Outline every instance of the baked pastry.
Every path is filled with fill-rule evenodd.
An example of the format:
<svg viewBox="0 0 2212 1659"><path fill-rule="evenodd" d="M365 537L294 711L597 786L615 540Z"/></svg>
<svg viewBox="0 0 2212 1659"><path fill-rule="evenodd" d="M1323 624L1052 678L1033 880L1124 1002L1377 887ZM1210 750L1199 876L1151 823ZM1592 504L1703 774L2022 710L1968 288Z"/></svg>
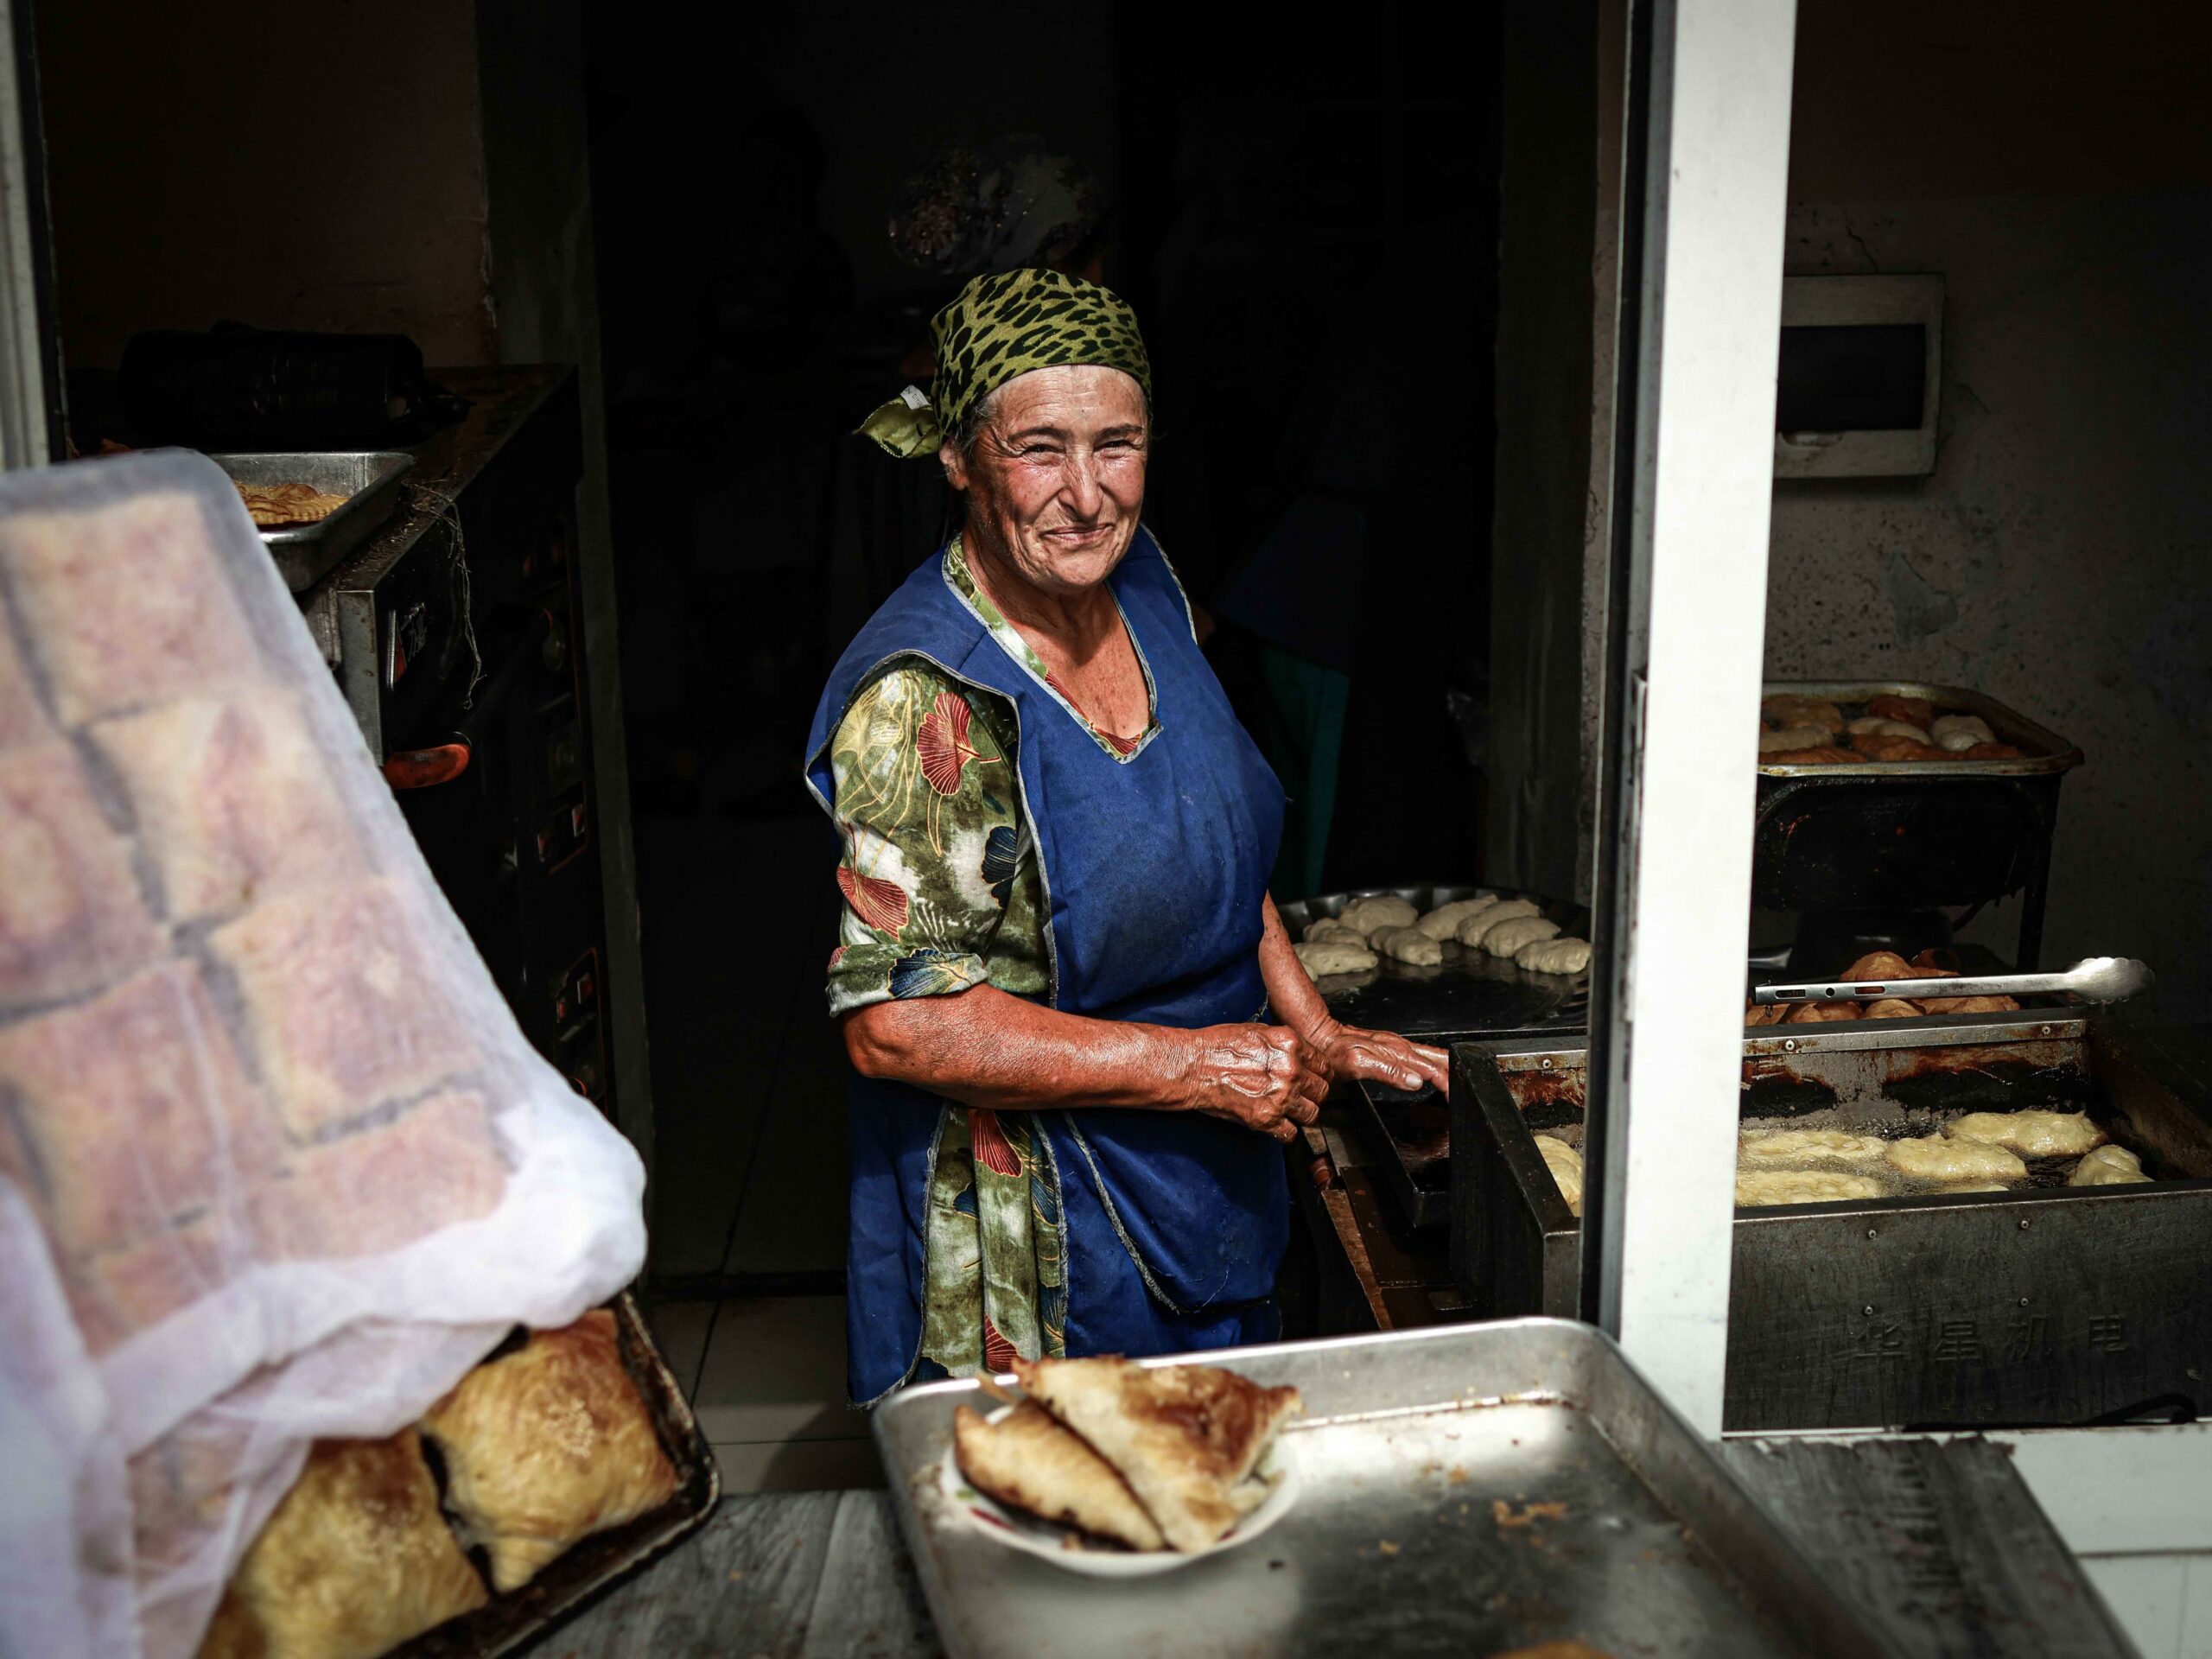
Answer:
<svg viewBox="0 0 2212 1659"><path fill-rule="evenodd" d="M1364 937L1383 925L1414 925L1420 913L1410 902L1389 893L1354 898L1344 906L1337 919Z"/></svg>
<svg viewBox="0 0 2212 1659"><path fill-rule="evenodd" d="M494 1589L505 1593L525 1585L545 1566L586 1536L628 1522L670 1501L679 1484L647 1410L621 1362L613 1314L598 1308L564 1330L534 1332L522 1349L477 1368L424 1415L420 1427L446 1460L448 1503L467 1542L486 1549Z"/></svg>
<svg viewBox="0 0 2212 1659"><path fill-rule="evenodd" d="M1866 705L1867 715L1897 721L1923 729L1929 728L1935 716L1935 705L1928 700L1892 694L1885 694L1869 700Z"/></svg>
<svg viewBox="0 0 2212 1659"><path fill-rule="evenodd" d="M1897 998L1880 998L1863 1006L1862 1017L1868 1019L1912 1018L1920 1016L1922 1010L1915 1002Z"/></svg>
<svg viewBox="0 0 2212 1659"><path fill-rule="evenodd" d="M1529 971L1565 976L1586 972L1592 960L1592 948L1589 941L1576 938L1562 937L1535 941L1522 946L1514 955L1515 964Z"/></svg>
<svg viewBox="0 0 2212 1659"><path fill-rule="evenodd" d="M0 753L13 748L33 747L53 741L56 735L43 712L34 685L15 645L4 609L0 609Z"/></svg>
<svg viewBox="0 0 2212 1659"><path fill-rule="evenodd" d="M1494 893L1484 893L1473 898L1447 902L1421 915L1415 925L1429 937L1440 942L1455 939L1460 924L1468 918L1502 902L1500 896Z"/></svg>
<svg viewBox="0 0 2212 1659"><path fill-rule="evenodd" d="M981 1491L1002 1503L1116 1540L1136 1550L1158 1551L1166 1548L1166 1540L1117 1470L1035 1401L1023 1401L995 1424L963 1405L956 1409L954 1432L956 1457L960 1471Z"/></svg>
<svg viewBox="0 0 2212 1659"><path fill-rule="evenodd" d="M273 898L210 934L209 947L236 977L263 1078L291 1135L305 1142L385 1103L420 1092L474 1062L477 1052L445 999L429 919L406 886L377 880L296 889Z"/></svg>
<svg viewBox="0 0 2212 1659"><path fill-rule="evenodd" d="M1830 1171L1778 1168L1771 1169L1738 1170L1735 1179L1735 1203L1738 1206L1778 1205L1870 1198L1885 1196L1882 1184L1872 1177Z"/></svg>
<svg viewBox="0 0 2212 1659"><path fill-rule="evenodd" d="M1901 1173L1921 1179L1948 1183L1972 1180L2018 1180L2024 1178L2028 1171L2021 1160L2005 1147L1939 1135L1896 1140L1886 1143L1885 1154L1889 1163Z"/></svg>
<svg viewBox="0 0 2212 1659"><path fill-rule="evenodd" d="M282 1260L340 1258L391 1252L447 1227L491 1214L505 1194L508 1170L486 1103L474 1090L443 1090L400 1109L394 1118L290 1153L283 1175L256 1188L250 1196L256 1232L267 1255Z"/></svg>
<svg viewBox="0 0 2212 1659"><path fill-rule="evenodd" d="M1999 741L1982 741L1955 753L1953 758L1972 760L2018 759L2024 756L2025 751L2017 747Z"/></svg>
<svg viewBox="0 0 2212 1659"><path fill-rule="evenodd" d="M127 844L104 817L73 747L60 742L0 753L0 1007L64 999L116 979L150 959L161 942L140 898Z"/></svg>
<svg viewBox="0 0 2212 1659"><path fill-rule="evenodd" d="M1525 946L1557 937L1560 931L1560 924L1541 916L1524 916L1507 918L1487 930L1483 936L1482 949L1491 956L1511 959Z"/></svg>
<svg viewBox="0 0 2212 1659"><path fill-rule="evenodd" d="M1571 1214L1581 1215L1585 1174L1584 1162L1580 1152L1556 1136L1540 1133L1533 1137L1538 1150Z"/></svg>
<svg viewBox="0 0 2212 1659"><path fill-rule="evenodd" d="M1892 951L1877 950L1864 955L1847 966L1839 976L1839 982L1878 982L1915 979L1925 976L1924 972Z"/></svg>
<svg viewBox="0 0 2212 1659"><path fill-rule="evenodd" d="M65 1258L59 1263L63 1288L80 1335L95 1359L138 1333L156 1326L222 1288L248 1259L248 1243L241 1220L228 1210L213 1210L111 1249Z"/></svg>
<svg viewBox="0 0 2212 1659"><path fill-rule="evenodd" d="M1866 759L1887 762L1903 762L1950 760L1956 758L1951 753L1913 738L1879 733L1866 733L1852 736L1852 746Z"/></svg>
<svg viewBox="0 0 2212 1659"><path fill-rule="evenodd" d="M1281 1426L1303 1408L1295 1388L1263 1388L1231 1372L1196 1364L1143 1368L1117 1358L1030 1361L1016 1358L1013 1367L1027 1391L1119 1470L1172 1548L1186 1552L1207 1548L1222 1537L1246 1511L1231 1492L1249 1477Z"/></svg>
<svg viewBox="0 0 2212 1659"><path fill-rule="evenodd" d="M1436 965L1442 961L1442 946L1440 941L1416 925L1402 925L1382 928L1370 937L1370 947L1395 960L1414 965Z"/></svg>
<svg viewBox="0 0 2212 1659"><path fill-rule="evenodd" d="M30 650L46 671L58 718L70 728L96 717L261 677L257 646L213 544L199 499L177 491L131 496L92 512L20 514L0 524L0 560L11 570Z"/></svg>
<svg viewBox="0 0 2212 1659"><path fill-rule="evenodd" d="M283 693L266 692L251 699L188 698L92 727L93 740L112 764L137 815L141 837L160 876L168 912L174 920L231 915L270 892L364 871L358 838L296 702Z"/></svg>
<svg viewBox="0 0 2212 1659"><path fill-rule="evenodd" d="M1838 1001L1790 1003L1779 1024L1797 1024L1855 1021L1861 1017L1860 1008L1855 1003Z"/></svg>
<svg viewBox="0 0 2212 1659"><path fill-rule="evenodd" d="M1827 742L1830 734L1827 730L1816 727L1793 726L1778 728L1762 727L1758 734L1758 750L1763 757L1773 752L1807 750L1821 747Z"/></svg>
<svg viewBox="0 0 2212 1659"><path fill-rule="evenodd" d="M1995 734L1984 720L1970 715L1948 715L1936 719L1930 727L1929 741L1947 751L1964 751L1978 744L1995 742Z"/></svg>
<svg viewBox="0 0 2212 1659"><path fill-rule="evenodd" d="M2143 1170L2138 1155L2126 1147L2110 1144L2100 1147L2083 1156L2069 1175L2067 1185L2075 1186L2146 1183L2152 1179Z"/></svg>
<svg viewBox="0 0 2212 1659"><path fill-rule="evenodd" d="M1777 1164L1790 1160L1825 1160L1864 1166L1878 1165L1884 1158L1887 1144L1881 1137L1828 1129L1787 1129L1743 1134L1739 1141L1739 1159L1757 1164Z"/></svg>
<svg viewBox="0 0 2212 1659"><path fill-rule="evenodd" d="M270 485L251 484L233 480L233 484L254 523L262 528L310 524L328 517L351 498L346 494L320 491L305 482L295 481Z"/></svg>
<svg viewBox="0 0 2212 1659"><path fill-rule="evenodd" d="M1777 728L1802 727L1814 728L1826 734L1843 731L1847 721L1839 706L1828 700L1786 693L1770 696L1762 701L1761 714L1767 723Z"/></svg>
<svg viewBox="0 0 2212 1659"><path fill-rule="evenodd" d="M1504 899L1463 918L1455 931L1455 938L1462 946L1478 947L1491 929L1508 920L1540 915L1541 908L1535 901L1524 899Z"/></svg>
<svg viewBox="0 0 2212 1659"><path fill-rule="evenodd" d="M1294 945L1293 949L1309 975L1316 979L1327 976L1364 971L1377 966L1377 954L1354 938L1330 938Z"/></svg>
<svg viewBox="0 0 2212 1659"><path fill-rule="evenodd" d="M319 1441L299 1479L269 1519L235 1571L198 1659L376 1659L403 1642L487 1603L486 1589L440 1514L436 1488L411 1427L385 1440Z"/></svg>
<svg viewBox="0 0 2212 1659"><path fill-rule="evenodd" d="M1947 1136L2008 1148L2027 1158L2071 1157L2088 1153L2108 1139L2104 1131L2082 1112L2063 1113L2035 1109L2012 1112L1982 1112L1967 1114L1944 1126Z"/></svg>
<svg viewBox="0 0 2212 1659"><path fill-rule="evenodd" d="M1925 1013L1947 1014L2016 1011L2021 1005L2011 996L2000 994L1946 998L1914 998Z"/></svg>
<svg viewBox="0 0 2212 1659"><path fill-rule="evenodd" d="M279 1148L200 975L188 963L168 962L134 976L104 995L0 1028L0 1098L15 1108L0 1113L0 1165L31 1197L57 1252L70 1258L109 1250L161 1231L173 1220L218 1203L229 1185L272 1172Z"/></svg>
<svg viewBox="0 0 2212 1659"><path fill-rule="evenodd" d="M1821 765L1855 764L1866 758L1852 750L1828 746L1770 753L1763 751L1759 758L1762 765L1817 766Z"/></svg>
<svg viewBox="0 0 2212 1659"><path fill-rule="evenodd" d="M1786 1005L1749 1003L1745 1008L1744 1021L1746 1027L1756 1027L1780 1024L1789 1010Z"/></svg>
<svg viewBox="0 0 2212 1659"><path fill-rule="evenodd" d="M1929 732L1919 724L1870 715L1853 719L1848 722L1847 732L1854 737L1864 734L1884 734L1906 737L1924 744L1931 741Z"/></svg>

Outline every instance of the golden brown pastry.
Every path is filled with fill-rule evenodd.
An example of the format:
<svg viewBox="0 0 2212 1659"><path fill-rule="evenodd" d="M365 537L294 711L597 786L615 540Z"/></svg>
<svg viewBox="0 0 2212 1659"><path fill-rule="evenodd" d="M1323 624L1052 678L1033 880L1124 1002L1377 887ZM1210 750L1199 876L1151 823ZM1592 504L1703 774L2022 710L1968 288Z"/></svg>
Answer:
<svg viewBox="0 0 2212 1659"><path fill-rule="evenodd" d="M484 1586L440 1514L436 1491L416 1430L410 1427L386 1440L318 1441L300 1478L257 1536L226 1589L223 1604L200 1649L199 1659L376 1659L400 1643L489 1601Z"/></svg>
<svg viewBox="0 0 2212 1659"><path fill-rule="evenodd" d="M420 1426L446 1460L448 1503L467 1542L486 1549L494 1589L505 1593L527 1584L542 1568L583 1538L644 1516L674 1497L679 1478L660 1446L651 1415L621 1362L613 1314L600 1308L561 1331L533 1332L523 1349L477 1368L426 1414Z"/></svg>
<svg viewBox="0 0 2212 1659"><path fill-rule="evenodd" d="M188 698L94 726L93 739L113 765L136 812L141 836L160 876L168 915L175 920L230 915L278 889L364 872L358 839L297 704L286 694L264 691L252 698Z"/></svg>
<svg viewBox="0 0 2212 1659"><path fill-rule="evenodd" d="M1779 729L1796 727L1813 728L1827 734L1840 733L1847 723L1840 708L1831 701L1794 694L1777 694L1763 699L1760 710L1765 721Z"/></svg>
<svg viewBox="0 0 2212 1659"><path fill-rule="evenodd" d="M307 1141L385 1103L416 1094L474 1063L478 1053L442 998L429 917L401 883L377 880L296 889L272 898L209 935L209 947L236 976L264 1081L293 1136Z"/></svg>
<svg viewBox="0 0 2212 1659"><path fill-rule="evenodd" d="M1788 1011L1784 1005L1749 1003L1746 1007L1744 1023L1748 1027L1764 1027L1780 1023Z"/></svg>
<svg viewBox="0 0 2212 1659"><path fill-rule="evenodd" d="M64 741L0 753L0 1007L63 999L119 977L149 959L161 942L139 897L127 846L102 814L74 749Z"/></svg>
<svg viewBox="0 0 2212 1659"><path fill-rule="evenodd" d="M1863 733L1852 737L1853 747L1865 758L1885 762L1899 762L1952 760L1957 758L1952 753L1909 737L1879 733Z"/></svg>
<svg viewBox="0 0 2212 1659"><path fill-rule="evenodd" d="M0 1116L0 1169L12 1173L33 1200L58 1251L67 1257L107 1250L162 1230L171 1221L217 1202L232 1178L246 1181L272 1171L277 1152L274 1134L231 1046L212 997L190 964L169 962L134 976L103 995L0 1028L0 1099L12 1098L14 1112Z"/></svg>
<svg viewBox="0 0 2212 1659"><path fill-rule="evenodd" d="M1926 1013L1948 1014L2010 1011L2017 1010L2020 1005L2011 995L2000 995L1946 998L1915 998Z"/></svg>
<svg viewBox="0 0 2212 1659"><path fill-rule="evenodd" d="M1230 1492L1249 1477L1282 1423L1303 1408L1295 1388L1264 1389L1231 1372L1198 1364L1142 1368L1116 1357L1014 1362L1014 1369L1029 1394L1077 1433L1121 1472L1173 1548L1185 1552L1205 1548L1222 1538L1244 1511Z"/></svg>
<svg viewBox="0 0 2212 1659"><path fill-rule="evenodd" d="M1922 1010L1915 1002L1897 998L1882 998L1865 1005L1862 1010L1863 1017L1868 1019L1912 1018L1920 1016Z"/></svg>
<svg viewBox="0 0 2212 1659"><path fill-rule="evenodd" d="M137 1332L153 1327L225 1286L247 1258L249 1243L242 1224L227 1211L210 1211L113 1249L64 1259L60 1265L63 1287L81 1335L92 1355L98 1358Z"/></svg>
<svg viewBox="0 0 2212 1659"><path fill-rule="evenodd" d="M1859 1020L1862 1015L1857 1004L1846 1001L1814 1001L1791 1004L1780 1024L1799 1024L1848 1021Z"/></svg>
<svg viewBox="0 0 2212 1659"><path fill-rule="evenodd" d="M1927 700L1896 695L1884 695L1869 700L1866 706L1868 715L1900 721L1923 729L1928 728L1935 717L1935 705Z"/></svg>
<svg viewBox="0 0 2212 1659"><path fill-rule="evenodd" d="M268 1255L279 1259L320 1259L378 1254L396 1249L447 1226L480 1217L496 1209L505 1192L507 1168L485 1101L474 1090L449 1089L409 1105L390 1122L374 1122L353 1133L291 1153L284 1176L257 1189L252 1196L257 1231Z"/></svg>
<svg viewBox="0 0 2212 1659"><path fill-rule="evenodd" d="M1136 1550L1165 1549L1166 1541L1120 1473L1084 1441L1033 1401L1024 1401L995 1425L965 1406L956 1409L954 1432L957 1467L977 1488L1000 1503L1118 1541Z"/></svg>
<svg viewBox="0 0 2212 1659"><path fill-rule="evenodd" d="M90 512L17 515L0 528L0 561L11 569L29 649L45 670L59 719L67 726L227 683L264 678L255 643L210 537L200 500L181 492L141 495Z"/></svg>
<svg viewBox="0 0 2212 1659"><path fill-rule="evenodd" d="M1922 971L1892 951L1876 950L1862 956L1845 969L1838 979L1844 982L1873 982L1914 979L1923 976Z"/></svg>
<svg viewBox="0 0 2212 1659"><path fill-rule="evenodd" d="M1866 758L1852 750L1829 746L1761 753L1758 760L1762 766L1805 766L1854 764Z"/></svg>
<svg viewBox="0 0 2212 1659"><path fill-rule="evenodd" d="M2018 747L1999 741L1976 742L1967 748L1953 753L1952 758L1971 760L2017 759L2024 757L2025 752Z"/></svg>
<svg viewBox="0 0 2212 1659"><path fill-rule="evenodd" d="M256 525L267 528L314 523L329 516L351 498L344 494L319 491L305 482L296 481L269 485L249 484L233 480L233 483Z"/></svg>

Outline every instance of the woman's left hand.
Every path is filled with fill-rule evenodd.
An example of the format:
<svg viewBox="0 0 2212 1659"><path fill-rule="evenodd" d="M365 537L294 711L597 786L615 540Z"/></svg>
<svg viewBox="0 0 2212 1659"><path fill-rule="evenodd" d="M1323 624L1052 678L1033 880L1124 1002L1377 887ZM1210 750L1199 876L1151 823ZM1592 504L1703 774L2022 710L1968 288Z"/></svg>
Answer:
<svg viewBox="0 0 2212 1659"><path fill-rule="evenodd" d="M1333 1082L1363 1078L1410 1092L1426 1085L1449 1096L1449 1058L1443 1050L1414 1043L1397 1033L1346 1026L1331 1017L1325 1017L1301 1033L1313 1064L1327 1073Z"/></svg>

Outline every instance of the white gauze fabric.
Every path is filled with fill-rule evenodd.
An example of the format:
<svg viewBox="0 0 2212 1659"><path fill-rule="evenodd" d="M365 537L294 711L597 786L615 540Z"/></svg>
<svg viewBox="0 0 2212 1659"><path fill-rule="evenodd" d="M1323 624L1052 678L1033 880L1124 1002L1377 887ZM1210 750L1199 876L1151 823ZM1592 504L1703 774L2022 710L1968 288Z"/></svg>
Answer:
<svg viewBox="0 0 2212 1659"><path fill-rule="evenodd" d="M229 1573L319 1436L383 1436L414 1420L516 1323L557 1328L622 1287L643 1262L642 1167L628 1144L531 1048L429 872L300 614L226 477L206 458L178 450L89 461L0 479L0 1274L10 1287L0 1339L0 1456L10 1491L0 1544L0 1653L189 1659Z"/></svg>

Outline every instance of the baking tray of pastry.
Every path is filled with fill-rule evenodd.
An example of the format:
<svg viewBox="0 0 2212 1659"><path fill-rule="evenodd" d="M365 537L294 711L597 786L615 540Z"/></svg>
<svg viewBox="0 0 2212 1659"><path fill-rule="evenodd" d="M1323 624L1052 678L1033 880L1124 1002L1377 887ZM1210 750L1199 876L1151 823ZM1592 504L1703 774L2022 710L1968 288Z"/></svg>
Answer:
<svg viewBox="0 0 2212 1659"><path fill-rule="evenodd" d="M346 498L325 517L308 523L260 527L261 536L288 588L295 594L304 592L378 530L401 503L400 480L414 467L414 456L403 450L327 452L236 452L209 455L238 485L267 486L303 483L316 492Z"/></svg>
<svg viewBox="0 0 2212 1659"><path fill-rule="evenodd" d="M1884 1650L1852 1608L1603 1333L1574 1321L1533 1319L1254 1347L1203 1356L1264 1386L1297 1386L1306 1414L1281 1433L1276 1448L1299 1481L1296 1498L1263 1537L1140 1580L1072 1573L988 1537L943 1473L957 1406L990 1405L973 1380L903 1389L873 1414L893 1497L943 1645L953 1659L1033 1659L1033 1655L1331 1655L1349 1651L1487 1654L1554 1642L1560 1650L1723 1659L1754 1655L1862 1656ZM1147 1367L1196 1363L1180 1357L1141 1362Z"/></svg>
<svg viewBox="0 0 2212 1659"><path fill-rule="evenodd" d="M1348 1023L1432 1039L1444 1033L1489 1033L1581 1028L1586 1023L1588 974L1550 975L1521 969L1512 962L1446 941L1441 964L1423 967L1382 956L1375 968L1354 974L1326 976L1316 982L1333 1014ZM1306 927L1323 916L1337 916L1352 899L1388 894L1404 899L1421 912L1488 891L1532 899L1564 934L1587 937L1588 910L1570 903L1469 885L1417 884L1325 894L1281 905L1279 911L1293 940L1302 939Z"/></svg>
<svg viewBox="0 0 2212 1659"><path fill-rule="evenodd" d="M624 1366L647 1405L663 1448L676 1469L680 1482L671 1501L626 1524L585 1538L561 1554L518 1590L499 1594L479 1611L453 1619L392 1650L386 1659L483 1659L518 1652L582 1610L586 1604L702 1526L721 1496L718 1468L681 1386L656 1347L634 1300L626 1292L611 1302Z"/></svg>
<svg viewBox="0 0 2212 1659"><path fill-rule="evenodd" d="M1867 713L1866 705L1885 697L1928 703L1936 715L1971 715L1986 723L1999 743L2023 751L2017 756L2001 758L1883 760L1869 758L1822 764L1760 763L1761 779L1862 777L1885 779L1988 777L1999 778L2039 777L2061 773L2081 764L2083 757L2077 747L1992 698L1966 689L1917 682L1771 682L1764 687L1764 699L1792 696L1834 703L1848 716Z"/></svg>

